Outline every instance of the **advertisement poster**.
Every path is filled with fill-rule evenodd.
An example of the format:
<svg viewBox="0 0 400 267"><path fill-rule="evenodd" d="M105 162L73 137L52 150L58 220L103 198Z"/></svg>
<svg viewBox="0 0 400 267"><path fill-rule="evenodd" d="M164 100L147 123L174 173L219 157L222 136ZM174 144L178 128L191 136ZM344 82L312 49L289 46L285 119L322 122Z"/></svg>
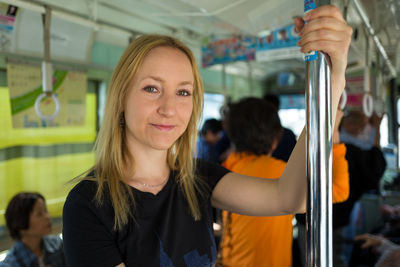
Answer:
<svg viewBox="0 0 400 267"><path fill-rule="evenodd" d="M13 128L29 128L67 126L81 126L85 123L86 105L87 77L85 73L72 71L58 70L53 70L53 92L57 97L60 103L60 110L58 116L52 121L47 121L40 119L36 112L34 107L36 99L43 93L42 88L41 68L37 66L33 66L18 64L7 64L7 72L8 86L10 94L12 120ZM41 112L46 115L50 115L54 113L55 109L55 101L50 97L45 97L39 105Z"/></svg>
<svg viewBox="0 0 400 267"><path fill-rule="evenodd" d="M295 26L294 24L271 31L268 35L261 37L235 37L207 42L207 45L202 46L202 66L207 67L216 64L221 64L239 61L249 61L256 60L261 62L296 58L303 59L304 56L297 44L300 38L295 31Z"/></svg>
<svg viewBox="0 0 400 267"><path fill-rule="evenodd" d="M256 55L256 61L269 61L285 59L299 58L303 58L303 54L300 52L300 48L296 45L300 38L295 31L295 26L294 24L278 29L271 31L268 35L261 37L257 38Z"/></svg>
<svg viewBox="0 0 400 267"><path fill-rule="evenodd" d="M202 66L207 67L216 64L220 64L238 61L251 61L255 59L255 37L236 37L229 38L227 39L215 40L202 47Z"/></svg>
<svg viewBox="0 0 400 267"><path fill-rule="evenodd" d="M2 51L6 51L10 50L12 41L12 36L14 28L15 18L17 14L18 8L18 7L11 5L0 3L0 50Z"/></svg>

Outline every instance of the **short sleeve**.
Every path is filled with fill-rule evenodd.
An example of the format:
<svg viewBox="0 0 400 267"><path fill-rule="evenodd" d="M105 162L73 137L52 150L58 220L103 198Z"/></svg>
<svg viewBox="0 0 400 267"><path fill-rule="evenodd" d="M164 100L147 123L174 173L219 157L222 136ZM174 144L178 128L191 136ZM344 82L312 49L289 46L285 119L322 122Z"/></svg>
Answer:
<svg viewBox="0 0 400 267"><path fill-rule="evenodd" d="M82 183L89 183L96 184L93 182L83 181L74 188L68 195L63 211L63 232L64 250L67 266L79 267L82 266L88 266L105 267L116 266L122 262L120 254L118 250L115 235L108 224L107 219L107 209L103 209L94 204L90 193L88 196ZM113 215L109 220L113 221Z"/></svg>
<svg viewBox="0 0 400 267"><path fill-rule="evenodd" d="M342 143L340 144L334 144L332 151L332 199L333 203L337 203L346 201L349 196L349 180L348 163L345 157L346 151L346 146Z"/></svg>
<svg viewBox="0 0 400 267"><path fill-rule="evenodd" d="M228 173L230 172L230 171L218 164L211 162L203 160L198 160L197 163L197 173L205 180L209 187L210 191L213 191L214 188L220 179Z"/></svg>

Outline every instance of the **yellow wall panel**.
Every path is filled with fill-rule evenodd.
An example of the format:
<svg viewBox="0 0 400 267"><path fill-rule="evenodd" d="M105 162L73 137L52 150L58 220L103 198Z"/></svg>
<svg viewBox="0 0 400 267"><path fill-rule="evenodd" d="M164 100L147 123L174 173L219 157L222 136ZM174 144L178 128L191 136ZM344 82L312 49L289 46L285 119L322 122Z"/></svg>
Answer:
<svg viewBox="0 0 400 267"><path fill-rule="evenodd" d="M66 196L73 185L69 181L94 165L94 153L83 153L79 154L74 154L62 155L54 157L44 158L18 158L0 162L0 225L4 225L4 214L7 203L13 195L21 191L34 191L43 194L47 201L47 205L52 217L61 217L63 204Z"/></svg>

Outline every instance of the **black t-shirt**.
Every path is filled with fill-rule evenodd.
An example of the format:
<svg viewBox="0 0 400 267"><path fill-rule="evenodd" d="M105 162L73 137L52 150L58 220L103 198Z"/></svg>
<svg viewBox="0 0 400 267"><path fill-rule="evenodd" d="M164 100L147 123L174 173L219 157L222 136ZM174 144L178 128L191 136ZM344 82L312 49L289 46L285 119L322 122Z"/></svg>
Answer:
<svg viewBox="0 0 400 267"><path fill-rule="evenodd" d="M136 203L136 208L134 212L135 221L130 222L121 231L114 231L114 213L110 199L106 197L101 206L96 205L94 198L97 187L97 182L83 180L75 186L68 195L63 212L63 228L64 250L68 266L77 267L81 266L112 267L124 262L126 266L160 266L173 267L184 266L193 267L214 266L216 259L216 246L214 241L212 224L213 220L210 201L211 193L218 181L229 171L219 165L203 161L198 161L196 174L205 181L209 188L208 193L202 196L198 194L202 219L196 222L191 215L187 202L184 196L175 180L175 173L171 172L168 182L160 192L156 195L147 192L143 192L131 187Z"/></svg>

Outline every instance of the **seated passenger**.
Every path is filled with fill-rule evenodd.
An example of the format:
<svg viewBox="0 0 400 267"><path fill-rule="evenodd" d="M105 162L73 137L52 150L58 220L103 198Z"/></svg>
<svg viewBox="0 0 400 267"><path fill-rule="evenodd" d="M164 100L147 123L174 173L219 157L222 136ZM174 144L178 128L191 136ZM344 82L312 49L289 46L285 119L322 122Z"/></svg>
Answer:
<svg viewBox="0 0 400 267"><path fill-rule="evenodd" d="M15 244L8 252L4 261L0 263L0 267L42 267L46 266L57 267L61 267L66 266L64 257L62 240L56 236L49 236L52 227L49 214L47 210L44 197L39 193L22 192L14 196L9 203L6 209L5 217L7 226L9 230L11 237L16 240Z"/></svg>
<svg viewBox="0 0 400 267"><path fill-rule="evenodd" d="M280 177L287 163L271 156L279 141L279 136L282 130L276 108L265 100L254 98L248 98L230 106L227 131L236 151L227 158L223 165L230 170L245 175L272 179ZM245 216L230 212L223 211L223 235L221 243L222 266L276 266L283 267L292 265L292 223L293 215L266 217ZM348 182L347 163L344 157L346 148L342 145L336 152L340 157L333 155L335 172L334 176L334 199L344 200L348 195Z"/></svg>
<svg viewBox="0 0 400 267"><path fill-rule="evenodd" d="M356 203L360 200L364 193L372 191L378 192L379 182L386 168L386 162L382 151L380 147L380 134L379 130L382 117L378 117L375 113L368 119L362 111L352 110L345 115L341 124L340 133L340 140L346 144L346 158L348 162L349 170L349 178L350 190L348 199L341 203L333 204L333 260L335 266L346 266L349 260L346 256L351 254L352 244L346 244L342 241L348 239L353 239L356 225L356 222L351 220L351 215Z"/></svg>

